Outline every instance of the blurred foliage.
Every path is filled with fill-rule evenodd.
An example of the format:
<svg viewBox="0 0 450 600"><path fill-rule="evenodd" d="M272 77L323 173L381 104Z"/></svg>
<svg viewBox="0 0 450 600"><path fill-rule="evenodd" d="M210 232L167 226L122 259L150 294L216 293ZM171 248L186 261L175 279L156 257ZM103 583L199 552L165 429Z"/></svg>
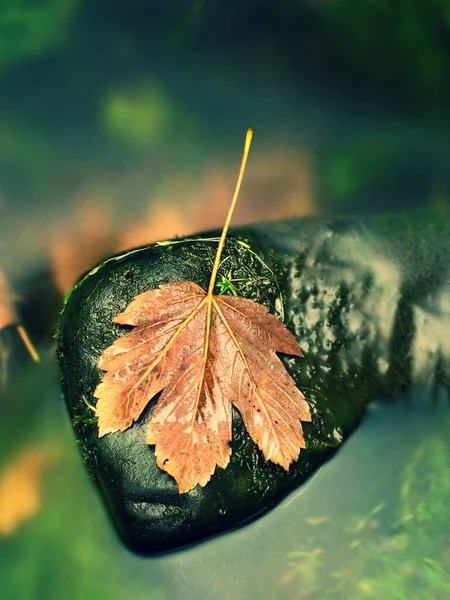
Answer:
<svg viewBox="0 0 450 600"><path fill-rule="evenodd" d="M231 131L242 121L277 132L285 140L291 135L317 151L319 169L318 180L331 201L319 202L325 209L360 208L362 195L376 184L375 196L388 185L392 185L385 194L401 199L413 188L411 203L427 202L432 188L449 178L440 165L448 147L435 145L436 157L425 149L409 154L410 146L420 147L422 133L412 122L409 140L397 119L413 113L421 120L450 114L450 3L446 0L321 0L281 0L277 3L253 0L240 4L200 0L173 0L155 5L144 0L100 0L92 3L79 0L3 0L0 12L0 78L4 87L0 104L0 175L6 201L55 198L84 182L105 180L136 163L136 155L149 156L151 150L171 147L171 155L204 157L217 140L228 140ZM349 129L368 128L368 139L349 143L336 124L341 116ZM378 119L392 133L377 137L372 134ZM424 156L429 157L427 166L415 169ZM146 172L161 170L152 163ZM358 113L353 124L351 112ZM365 113L365 123L357 120ZM374 203L371 196L363 204Z"/></svg>
<svg viewBox="0 0 450 600"><path fill-rule="evenodd" d="M316 547L312 552L294 551L288 555L288 568L280 580L280 585L287 598L305 598L327 600L355 600L388 598L392 600L444 600L450 596L450 527L448 519L448 505L450 498L450 443L447 435L449 423L448 416L440 431L434 435L426 434L400 475L397 498L388 503L382 498L365 514L351 517L347 522L332 524L326 519L308 520L310 531L304 534L315 540ZM331 526L335 539L340 539L341 551L336 553L336 546L327 547ZM321 534L321 525L325 522L326 526Z"/></svg>
<svg viewBox="0 0 450 600"><path fill-rule="evenodd" d="M334 38L335 58L337 63L345 64L373 88L380 88L392 96L397 95L408 104L447 110L450 97L450 3L446 0L399 0L395 2L388 0L327 0L317 4L316 9L328 32Z"/></svg>
<svg viewBox="0 0 450 600"><path fill-rule="evenodd" d="M445 220L450 221L450 198L448 194L443 190L438 187L432 195L430 199L430 206L440 218Z"/></svg>
<svg viewBox="0 0 450 600"><path fill-rule="evenodd" d="M363 193L376 182L388 176L395 170L397 162L402 155L399 140L391 137L381 136L367 136L349 143L338 149L325 161L321 172L323 179L321 183L327 187L337 205L348 200L349 196Z"/></svg>
<svg viewBox="0 0 450 600"><path fill-rule="evenodd" d="M0 71L12 63L41 54L51 49L64 40L65 33L79 2L78 0L29 0L2 0L0 14Z"/></svg>
<svg viewBox="0 0 450 600"><path fill-rule="evenodd" d="M174 114L175 110L170 99L160 87L147 85L137 89L113 92L106 98L104 113L105 122L108 132L122 141L141 146L152 146L162 142L164 138L170 131L175 118Z"/></svg>

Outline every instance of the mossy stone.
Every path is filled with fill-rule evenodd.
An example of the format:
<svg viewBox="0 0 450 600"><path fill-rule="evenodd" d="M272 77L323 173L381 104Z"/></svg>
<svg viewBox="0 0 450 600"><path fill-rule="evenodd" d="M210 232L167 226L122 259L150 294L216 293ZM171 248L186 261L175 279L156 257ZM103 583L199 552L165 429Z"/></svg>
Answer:
<svg viewBox="0 0 450 600"><path fill-rule="evenodd" d="M305 481L347 438L363 418L368 401L381 394L387 396L412 385L449 386L450 377L448 340L450 327L449 248L448 226L426 212L413 217L403 215L365 220L305 218L233 229L225 246L219 278L222 288L258 300L284 319L303 347L306 359L282 358L312 408L312 422L304 424L307 448L288 472L265 460L248 435L236 409L233 413L232 457L227 469L217 468L209 483L180 496L174 480L155 465L154 448L145 444L145 429L157 399L153 399L140 419L127 431L98 438L96 419L90 406L95 404L93 393L103 374L97 366L101 352L128 329L112 323L112 318L126 307L134 296L161 284L177 280L192 280L206 289L215 253L217 232L141 248L107 260L82 278L66 298L57 335L63 392L86 464L102 491L119 532L129 547L141 553L159 553L194 543L252 520L274 506L289 492Z"/></svg>

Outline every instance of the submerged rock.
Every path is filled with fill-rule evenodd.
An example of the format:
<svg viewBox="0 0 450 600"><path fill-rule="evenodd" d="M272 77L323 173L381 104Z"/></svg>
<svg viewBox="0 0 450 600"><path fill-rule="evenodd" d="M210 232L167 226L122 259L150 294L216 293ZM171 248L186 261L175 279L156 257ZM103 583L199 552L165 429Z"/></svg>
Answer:
<svg viewBox="0 0 450 600"><path fill-rule="evenodd" d="M232 458L227 469L217 468L209 483L180 496L173 478L156 466L154 447L145 445L145 430L156 400L152 400L140 419L128 430L98 438L96 419L90 405L96 405L93 393L103 373L96 367L100 354L128 329L112 323L112 318L126 307L134 296L163 283L179 280L192 280L206 289L217 245L212 234L149 246L107 260L81 279L67 298L58 330L58 353L64 395L86 463L100 487L120 534L131 549L144 553L158 553L190 544L240 525L264 513L305 480L340 446L362 419L367 403L376 395L389 395L416 384L446 389L450 388L450 255L449 224L424 213L412 213L412 218L402 215L364 220L307 218L238 228L231 232L225 248L216 293L236 292L268 306L292 329L305 353L305 359L283 358L285 365L306 397L312 412L312 422L303 424L307 446L289 472L265 460L246 432L238 412L233 408Z"/></svg>

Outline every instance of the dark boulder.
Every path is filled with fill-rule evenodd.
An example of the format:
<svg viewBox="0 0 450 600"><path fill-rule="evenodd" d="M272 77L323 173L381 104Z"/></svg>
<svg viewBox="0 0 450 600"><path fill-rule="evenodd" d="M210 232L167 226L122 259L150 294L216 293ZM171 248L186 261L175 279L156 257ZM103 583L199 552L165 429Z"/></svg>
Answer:
<svg viewBox="0 0 450 600"><path fill-rule="evenodd" d="M306 359L283 358L288 370L304 392L312 410L312 422L304 424L307 448L288 472L271 463L266 462L244 428L238 412L233 412L232 460L225 470L218 468L205 488L198 487L180 496L174 480L156 466L153 447L145 445L145 430L156 400L152 401L138 422L124 432L98 438L95 415L89 405L95 404L93 393L103 373L96 366L102 351L127 330L111 322L135 295L173 280L192 280L206 289L217 244L213 239L217 231L191 239L152 245L109 259L82 278L66 299L58 331L58 353L64 395L86 463L101 489L121 535L129 547L141 553L158 553L193 543L242 524L261 515L307 479L344 442L364 416L366 405L375 395L387 397L410 386L450 387L450 261L449 222L423 212L362 220L309 218L236 228L231 232L223 254L222 288L229 288L230 278L240 294L262 302L281 317L298 338Z"/></svg>

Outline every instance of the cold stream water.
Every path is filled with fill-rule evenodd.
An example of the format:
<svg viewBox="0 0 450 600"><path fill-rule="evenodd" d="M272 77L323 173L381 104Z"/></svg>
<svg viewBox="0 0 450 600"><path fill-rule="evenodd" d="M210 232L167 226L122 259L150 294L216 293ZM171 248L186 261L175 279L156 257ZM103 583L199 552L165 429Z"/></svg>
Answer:
<svg viewBox="0 0 450 600"><path fill-rule="evenodd" d="M34 516L24 520L12 535L0 537L0 594L2 598L59 599L103 598L236 600L318 598L384 598L445 599L450 593L450 524L447 518L448 497L450 489L450 443L448 437L450 417L447 394L416 393L396 399L396 404L373 403L362 425L332 460L327 463L306 483L265 516L244 527L182 551L154 558L136 556L125 549L113 530L97 492L85 473L65 411L53 384L38 409L29 418L19 443L15 443L15 452L47 449L52 458L36 485L39 505ZM13 439L10 420L9 433L2 422L2 440ZM54 373L49 373L45 385L56 378ZM31 386L39 392L39 380Z"/></svg>

